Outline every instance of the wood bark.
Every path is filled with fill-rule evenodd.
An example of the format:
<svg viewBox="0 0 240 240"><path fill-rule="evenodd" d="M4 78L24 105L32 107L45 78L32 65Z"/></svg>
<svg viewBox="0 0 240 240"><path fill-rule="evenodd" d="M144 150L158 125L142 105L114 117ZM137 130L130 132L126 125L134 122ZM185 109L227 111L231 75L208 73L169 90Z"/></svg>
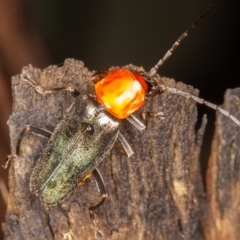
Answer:
<svg viewBox="0 0 240 240"><path fill-rule="evenodd" d="M239 206L234 194L238 194L239 170L239 157L237 146L240 146L238 134L239 128L227 118L219 120L213 145L213 151L209 167L207 182L208 190L208 199L203 187L203 183L200 173L199 157L202 138L206 122L204 117L201 128L196 131L195 126L197 118L196 105L193 101L174 94L166 92L148 100L146 104L135 116L144 110L155 112L163 111L166 119L159 119L155 117L149 117L147 130L143 133L134 128L125 120L121 127L121 131L135 152L134 156L129 159L120 151L121 144L116 140L115 146L106 158L100 163L99 168L105 182L108 195L106 202L96 212L97 227L104 233L104 239L212 239L220 234L219 227L225 226L224 231L234 228L234 234L238 237L239 210L234 210ZM29 180L32 169L48 141L30 133L26 133L21 145L21 154L11 162L9 170L9 184L10 190L6 220L4 227L5 239L95 239L95 230L89 216L88 207L99 201L99 194L93 178L88 179L83 186L76 188L70 195L57 205L47 208L42 205L38 197L29 192ZM27 83L19 75L12 78L12 85L14 105L9 121L12 153L15 153L16 142L22 129L28 124L52 131L74 99L69 92L58 92L43 96ZM94 93L94 86L91 80L92 72L85 68L82 62L71 59L67 59L62 67L51 66L43 70L35 69L30 66L22 69L46 89L74 85L82 94ZM194 95L198 94L197 90L173 80L157 76L156 80L161 84L176 88ZM221 123L229 133L225 144L230 143L228 151L221 149L229 154L218 153L221 139L218 135ZM239 112L239 92L235 96L234 101L238 104L234 110ZM226 169L227 171L223 181L222 177ZM229 226L233 221L237 221L235 225ZM215 154L222 159L214 158ZM219 119L225 118L219 115ZM230 214L234 214L233 220Z"/></svg>
<svg viewBox="0 0 240 240"><path fill-rule="evenodd" d="M30 2L26 1L21 1L9 0L11 1L0 0L0 87L0 131L1 135L0 140L0 159L4 159L6 155L10 153L10 147L9 130L6 122L12 110L11 85L10 78L14 75L20 72L21 68L26 64L31 63L39 67L44 67L49 65L52 61L43 38L34 25L34 21L31 15L28 7ZM4 222L6 210L8 192L7 183L8 176L6 171L0 167L0 223ZM3 239L3 233L0 229L0 239Z"/></svg>
<svg viewBox="0 0 240 240"><path fill-rule="evenodd" d="M212 145L212 150L209 162L207 178L206 180L207 184L207 193L209 201L210 211L212 218L211 227L207 233L208 239L218 240L233 239L240 239L240 152L239 148L240 144L240 128L235 124L230 124L227 118L220 114L217 115L216 128ZM230 90L226 90L224 108L231 113L240 120L240 88Z"/></svg>

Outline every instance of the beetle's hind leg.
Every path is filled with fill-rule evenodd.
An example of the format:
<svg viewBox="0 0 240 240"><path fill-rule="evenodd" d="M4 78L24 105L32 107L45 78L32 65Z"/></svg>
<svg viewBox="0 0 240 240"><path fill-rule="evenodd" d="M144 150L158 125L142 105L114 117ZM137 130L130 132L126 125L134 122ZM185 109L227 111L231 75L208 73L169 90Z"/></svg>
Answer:
<svg viewBox="0 0 240 240"><path fill-rule="evenodd" d="M93 211L97 209L103 204L107 197L107 195L105 185L102 177L98 169L96 169L98 168L94 169L92 173L95 178L96 183L102 199L101 200L98 204L94 205L89 207L89 211L91 219L94 221L94 215Z"/></svg>
<svg viewBox="0 0 240 240"><path fill-rule="evenodd" d="M69 92L75 97L79 95L80 93L76 88L72 86L64 87L55 88L49 89L45 89L40 85L32 78L31 77L27 72L23 70L21 76L22 81L24 81L28 83L33 87L41 94L43 95L52 93L57 91L61 91L63 90Z"/></svg>
<svg viewBox="0 0 240 240"><path fill-rule="evenodd" d="M18 138L16 148L16 154L8 155L7 156L2 166L3 168L7 168L10 161L14 158L18 156L19 156L20 152L20 148L21 142L25 133L30 132L42 137L47 138L49 139L52 133L50 131L40 128L28 125L26 125L21 132Z"/></svg>
<svg viewBox="0 0 240 240"><path fill-rule="evenodd" d="M98 229L94 214L94 211L100 207L105 201L107 197L107 195L105 185L102 177L98 169L94 169L92 173L95 178L96 183L102 199L101 200L100 202L95 205L89 207L89 212L91 220L92 219L95 230L95 237L96 239L103 238L103 233Z"/></svg>

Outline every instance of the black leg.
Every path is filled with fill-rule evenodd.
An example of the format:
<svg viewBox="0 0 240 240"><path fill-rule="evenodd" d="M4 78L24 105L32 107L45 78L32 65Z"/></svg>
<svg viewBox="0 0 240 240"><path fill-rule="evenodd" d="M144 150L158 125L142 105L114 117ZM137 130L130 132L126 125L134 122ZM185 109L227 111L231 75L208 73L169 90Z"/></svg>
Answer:
<svg viewBox="0 0 240 240"><path fill-rule="evenodd" d="M16 154L8 155L7 156L2 166L3 168L7 168L10 161L14 158L18 156L19 156L20 150L20 148L21 142L25 133L30 132L31 132L37 135L42 137L47 138L49 139L52 133L47 130L40 128L28 125L26 125L21 132L18 139L16 149Z"/></svg>
<svg viewBox="0 0 240 240"><path fill-rule="evenodd" d="M94 175L96 183L100 193L102 199L101 200L98 204L89 207L89 213L91 218L93 222L93 225L95 229L95 238L98 239L103 238L103 233L98 229L94 214L93 210L94 211L100 207L104 202L105 201L107 196L106 191L105 185L103 181L102 177L98 169L94 169L92 173Z"/></svg>
<svg viewBox="0 0 240 240"><path fill-rule="evenodd" d="M103 181L102 177L99 171L97 170L99 169L94 169L92 173L95 178L96 183L99 190L100 194L102 198L100 202L97 204L93 206L90 206L89 209L91 219L94 221L94 215L93 211L97 209L103 204L106 199L107 196L106 191L105 185Z"/></svg>

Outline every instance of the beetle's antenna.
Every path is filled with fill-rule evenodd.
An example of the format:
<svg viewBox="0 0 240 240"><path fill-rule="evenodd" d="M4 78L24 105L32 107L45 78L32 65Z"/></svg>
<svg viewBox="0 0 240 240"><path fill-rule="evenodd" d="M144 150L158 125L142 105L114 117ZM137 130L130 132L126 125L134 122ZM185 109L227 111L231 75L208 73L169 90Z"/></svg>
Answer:
<svg viewBox="0 0 240 240"><path fill-rule="evenodd" d="M160 92L167 91L171 93L173 93L189 99L189 98L198 103L201 104L205 105L210 108L216 110L214 111L218 111L229 118L235 123L239 126L240 126L240 121L235 117L227 111L217 105L204 100L204 99L197 97L189 93L185 92L182 91L175 88L168 87L164 85L159 85L158 87Z"/></svg>
<svg viewBox="0 0 240 240"><path fill-rule="evenodd" d="M209 6L205 12L204 14L203 14L189 27L178 39L166 53L163 58L159 60L157 64L150 70L149 75L150 77L154 76L157 72L158 68L171 56L173 52L178 46L183 39L188 36L189 32L195 28L198 24L210 11L212 7L212 5L209 5Z"/></svg>

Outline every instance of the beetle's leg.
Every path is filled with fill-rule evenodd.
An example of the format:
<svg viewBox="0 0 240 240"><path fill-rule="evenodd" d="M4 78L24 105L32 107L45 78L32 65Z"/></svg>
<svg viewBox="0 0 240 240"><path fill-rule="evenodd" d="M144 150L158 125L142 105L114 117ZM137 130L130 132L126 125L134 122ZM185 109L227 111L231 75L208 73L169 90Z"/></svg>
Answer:
<svg viewBox="0 0 240 240"><path fill-rule="evenodd" d="M107 195L105 185L102 177L98 169L96 169L98 168L94 169L92 173L95 178L96 183L102 199L101 200L99 203L93 206L90 206L89 209L90 216L94 223L95 221L94 215L93 211L97 209L103 204L107 197Z"/></svg>
<svg viewBox="0 0 240 240"><path fill-rule="evenodd" d="M80 94L78 90L74 87L72 86L66 87L62 87L49 89L45 89L41 86L33 79L32 79L26 71L23 71L21 75L22 82L23 81L24 81L28 83L38 91L39 93L43 95L55 92L56 91L62 91L62 90L70 92L74 97L78 96Z"/></svg>
<svg viewBox="0 0 240 240"><path fill-rule="evenodd" d="M102 71L96 71L92 76L92 80L94 84L95 84L102 79L111 71L111 67L107 67L106 70Z"/></svg>
<svg viewBox="0 0 240 240"><path fill-rule="evenodd" d="M131 147L128 143L127 141L121 133L119 131L118 136L118 138L120 142L122 145L123 149L126 154L129 159L134 153Z"/></svg>
<svg viewBox="0 0 240 240"><path fill-rule="evenodd" d="M132 125L138 129L138 130L143 131L146 129L146 126L139 120L133 115L130 115L130 116L126 118Z"/></svg>
<svg viewBox="0 0 240 240"><path fill-rule="evenodd" d="M108 72L107 71L101 72L98 71L96 72L92 75L92 80L94 84L95 84L106 76Z"/></svg>
<svg viewBox="0 0 240 240"><path fill-rule="evenodd" d="M92 172L88 173L78 184L79 186L84 184L87 179L91 177L92 173Z"/></svg>
<svg viewBox="0 0 240 240"><path fill-rule="evenodd" d="M47 138L49 139L52 133L50 131L40 128L29 125L26 125L21 132L18 139L16 148L16 152L17 156L19 155L21 142L23 137L25 133L30 132L42 137Z"/></svg>
<svg viewBox="0 0 240 240"><path fill-rule="evenodd" d="M95 230L95 236L99 238L101 238L103 237L103 233L98 229L94 214L94 211L100 207L104 202L106 200L107 196L105 185L102 177L98 169L96 169L98 168L94 169L92 173L95 178L96 183L99 191L102 198L100 202L98 204L89 207L89 212L91 219L92 219Z"/></svg>
<svg viewBox="0 0 240 240"><path fill-rule="evenodd" d="M165 115L164 112L155 112L145 111L141 113L141 118L143 119L144 123L146 126L147 128L148 122L148 117L151 116L156 117L161 120L165 119Z"/></svg>
<svg viewBox="0 0 240 240"><path fill-rule="evenodd" d="M50 131L40 128L28 125L26 125L21 132L18 138L17 144L16 147L16 154L8 155L7 156L2 166L3 168L7 168L10 161L14 158L18 156L19 156L20 150L20 148L21 142L25 133L30 132L31 132L37 135L42 137L47 138L49 139L52 133Z"/></svg>

